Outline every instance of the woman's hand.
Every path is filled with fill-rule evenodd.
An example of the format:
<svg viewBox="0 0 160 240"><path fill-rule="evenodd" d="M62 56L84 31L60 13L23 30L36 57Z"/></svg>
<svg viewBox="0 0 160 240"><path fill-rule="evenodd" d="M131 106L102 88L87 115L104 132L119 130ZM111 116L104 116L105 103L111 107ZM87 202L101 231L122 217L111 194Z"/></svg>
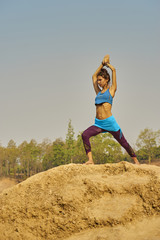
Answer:
<svg viewBox="0 0 160 240"><path fill-rule="evenodd" d="M107 63L110 63L109 55L106 55L103 59L102 63L105 65L107 65Z"/></svg>

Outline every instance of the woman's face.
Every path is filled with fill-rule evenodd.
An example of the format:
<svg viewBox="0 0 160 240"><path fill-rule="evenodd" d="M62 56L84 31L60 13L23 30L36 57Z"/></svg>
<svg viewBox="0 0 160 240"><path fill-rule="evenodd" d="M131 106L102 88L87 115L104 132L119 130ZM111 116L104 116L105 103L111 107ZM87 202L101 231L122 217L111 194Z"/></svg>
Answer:
<svg viewBox="0 0 160 240"><path fill-rule="evenodd" d="M107 80L101 76L98 76L97 78L97 82L100 87L105 88L103 87L107 86L108 80Z"/></svg>

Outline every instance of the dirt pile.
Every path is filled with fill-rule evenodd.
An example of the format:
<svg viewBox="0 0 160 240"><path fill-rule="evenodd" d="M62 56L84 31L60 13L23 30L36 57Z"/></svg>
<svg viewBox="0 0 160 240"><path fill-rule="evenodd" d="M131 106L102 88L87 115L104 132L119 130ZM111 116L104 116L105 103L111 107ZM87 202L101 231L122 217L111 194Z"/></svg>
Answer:
<svg viewBox="0 0 160 240"><path fill-rule="evenodd" d="M117 164L89 165L71 164L62 166L40 173L9 189L0 194L0 239L7 240L40 240L44 239L51 240L80 240L115 240L127 239L145 240L160 240L160 168L155 166L141 165L135 165L125 162L115 163ZM135 238L137 230L140 234ZM142 223L136 226L138 220ZM150 233L153 238L147 238ZM145 231L144 226L148 226ZM124 235L129 237L124 239Z"/></svg>
<svg viewBox="0 0 160 240"><path fill-rule="evenodd" d="M0 193L5 189L9 188L17 184L19 182L17 180L8 178L0 178Z"/></svg>

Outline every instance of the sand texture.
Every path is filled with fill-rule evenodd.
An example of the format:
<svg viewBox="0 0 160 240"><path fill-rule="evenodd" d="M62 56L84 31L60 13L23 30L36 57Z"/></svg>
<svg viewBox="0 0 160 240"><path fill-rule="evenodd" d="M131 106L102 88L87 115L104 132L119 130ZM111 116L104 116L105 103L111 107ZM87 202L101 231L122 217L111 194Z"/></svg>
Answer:
<svg viewBox="0 0 160 240"><path fill-rule="evenodd" d="M0 240L70 240L160 240L160 167L143 164L144 165L136 165L126 162L121 162L114 164L92 165L71 164L60 166L35 175L20 183L10 188L3 191L0 195Z"/></svg>
<svg viewBox="0 0 160 240"><path fill-rule="evenodd" d="M17 184L18 183L15 179L5 178L0 178L0 193L5 189L9 188Z"/></svg>

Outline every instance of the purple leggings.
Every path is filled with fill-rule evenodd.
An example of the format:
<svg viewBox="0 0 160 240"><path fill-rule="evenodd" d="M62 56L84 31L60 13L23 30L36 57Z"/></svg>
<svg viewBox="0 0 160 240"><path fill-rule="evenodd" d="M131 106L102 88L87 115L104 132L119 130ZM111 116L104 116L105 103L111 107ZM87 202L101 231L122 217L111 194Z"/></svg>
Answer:
<svg viewBox="0 0 160 240"><path fill-rule="evenodd" d="M98 127L94 125L92 125L83 132L82 135L83 142L86 153L86 154L91 151L91 145L89 139L90 137L95 136L105 131L111 133L113 136L121 145L128 153L131 157L136 157L136 156L133 150L129 144L126 140L122 132L122 136L120 136L120 130L116 131L118 132L111 131L107 131Z"/></svg>

